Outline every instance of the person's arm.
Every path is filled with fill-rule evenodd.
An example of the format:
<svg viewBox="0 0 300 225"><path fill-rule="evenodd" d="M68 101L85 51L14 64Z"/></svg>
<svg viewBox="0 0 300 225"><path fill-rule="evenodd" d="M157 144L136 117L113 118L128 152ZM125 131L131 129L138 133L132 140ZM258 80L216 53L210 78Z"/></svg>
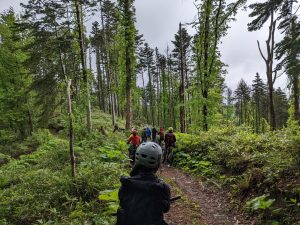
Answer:
<svg viewBox="0 0 300 225"><path fill-rule="evenodd" d="M132 134L128 139L127 144L131 144L129 143L131 142L133 138Z"/></svg>

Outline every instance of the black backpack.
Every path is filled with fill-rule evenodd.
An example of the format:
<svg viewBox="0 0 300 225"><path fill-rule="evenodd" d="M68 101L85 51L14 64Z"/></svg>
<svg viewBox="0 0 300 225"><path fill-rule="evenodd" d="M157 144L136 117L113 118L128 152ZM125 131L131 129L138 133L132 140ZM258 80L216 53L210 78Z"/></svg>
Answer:
<svg viewBox="0 0 300 225"><path fill-rule="evenodd" d="M170 187L160 180L156 178L149 176L138 175L136 176L127 178L123 177L121 180L122 185L119 192L120 204L117 215L117 225L164 225L165 223L163 220L163 213L169 209L170 204L169 200L170 196Z"/></svg>

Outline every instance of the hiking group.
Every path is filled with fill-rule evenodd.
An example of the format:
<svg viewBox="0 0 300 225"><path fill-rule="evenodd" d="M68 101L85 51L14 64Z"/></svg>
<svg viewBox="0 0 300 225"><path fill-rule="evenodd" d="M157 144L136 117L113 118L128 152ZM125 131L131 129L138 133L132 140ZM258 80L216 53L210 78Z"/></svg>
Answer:
<svg viewBox="0 0 300 225"><path fill-rule="evenodd" d="M119 198L120 202L117 214L117 225L167 225L163 218L163 214L167 212L170 208L171 199L170 188L167 184L157 177L156 173L161 165L162 162L166 160L170 149L175 147L176 138L173 132L173 127L169 128L167 133L165 135L163 128L160 128L158 132L156 128L144 127L140 138L137 129L133 129L127 143L129 144L129 154L133 167L129 177L125 176L120 177L121 187L119 191Z"/></svg>
<svg viewBox="0 0 300 225"><path fill-rule="evenodd" d="M176 138L176 137L173 132L173 128L171 127L168 128L168 132L164 135L164 130L161 126L158 132L154 126L152 130L148 127L144 127L141 133L141 138L138 134L138 133L137 129L133 128L130 136L127 142L129 145L129 158L131 159L132 165L134 165L135 159L135 155L136 151L140 144L146 142L150 141L159 144L159 145L162 149L163 153L163 157L162 158L164 164L167 160L170 165L171 165L173 160L169 157L173 157L173 153L172 149L175 148Z"/></svg>

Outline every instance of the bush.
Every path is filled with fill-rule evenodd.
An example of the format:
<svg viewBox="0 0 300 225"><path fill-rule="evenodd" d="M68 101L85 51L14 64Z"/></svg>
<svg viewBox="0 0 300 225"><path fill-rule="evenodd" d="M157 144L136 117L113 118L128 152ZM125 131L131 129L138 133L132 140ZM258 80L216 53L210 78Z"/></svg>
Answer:
<svg viewBox="0 0 300 225"><path fill-rule="evenodd" d="M213 129L207 132L203 132L199 135L177 134L178 138L174 164L183 169L204 177L214 178L224 185L230 188L233 194L243 200L252 198L253 196L269 194L272 199L276 199L273 205L281 205L283 208L282 212L286 212L287 215L292 212L297 212L295 204L292 209L285 203L284 199L293 196L294 199L300 199L300 195L295 195L293 190L300 184L293 180L300 180L300 169L299 165L300 159L300 135L299 131L293 128L287 128L274 132L268 132L264 134L256 134L244 127L237 127L229 126L223 128ZM281 216L282 221L286 216Z"/></svg>
<svg viewBox="0 0 300 225"><path fill-rule="evenodd" d="M0 166L9 162L11 159L10 157L1 153L0 154Z"/></svg>
<svg viewBox="0 0 300 225"><path fill-rule="evenodd" d="M26 144L34 149L35 149L39 146L43 144L48 142L51 138L52 136L49 130L47 129L39 129L38 131L33 133L32 136L28 137L26 141Z"/></svg>
<svg viewBox="0 0 300 225"><path fill-rule="evenodd" d="M34 147L37 149L31 154L19 156L19 159L11 159L7 155L0 154L0 160L7 162L0 167L0 224L83 224L87 223L92 224L113 224L115 219L111 214L107 214L110 204L103 202L99 202L98 195L104 190L119 189L119 177L124 172L123 163L126 159L127 146L125 142L117 140L125 138L120 134L114 134L104 138L101 134L95 132L83 139L75 145L75 150L77 163L76 168L76 179L71 178L68 140L52 135L46 130L40 130L29 138L21 145Z"/></svg>

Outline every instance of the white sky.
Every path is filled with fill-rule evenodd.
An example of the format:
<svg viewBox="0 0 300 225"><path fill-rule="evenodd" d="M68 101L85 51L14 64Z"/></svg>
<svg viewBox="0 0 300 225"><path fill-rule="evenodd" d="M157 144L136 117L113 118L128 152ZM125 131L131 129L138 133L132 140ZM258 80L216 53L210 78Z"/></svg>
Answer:
<svg viewBox="0 0 300 225"><path fill-rule="evenodd" d="M237 21L231 23L231 28L228 32L228 34L223 40L221 47L222 60L227 66L228 74L226 77L226 83L230 88L234 90L241 77L250 85L256 73L259 72L262 78L266 81L265 76L265 65L258 51L256 41L259 40L263 49L265 41L267 37L268 27L264 26L260 31L250 32L247 31L247 24L252 20L248 16L249 12L245 11L240 11L236 17ZM178 29L179 22L185 23L193 21L196 17L196 10L192 0L135 0L137 23L137 27L140 33L143 34L145 39L153 48L157 46L161 52L165 52L167 44L172 45L171 41ZM20 2L26 2L26 0L0 0L0 11L7 9L12 5L17 12L21 9L19 5ZM286 76L282 76L276 81L275 86L279 86L286 91L287 81ZM248 4L262 0L248 0ZM280 39L279 35L276 36Z"/></svg>

